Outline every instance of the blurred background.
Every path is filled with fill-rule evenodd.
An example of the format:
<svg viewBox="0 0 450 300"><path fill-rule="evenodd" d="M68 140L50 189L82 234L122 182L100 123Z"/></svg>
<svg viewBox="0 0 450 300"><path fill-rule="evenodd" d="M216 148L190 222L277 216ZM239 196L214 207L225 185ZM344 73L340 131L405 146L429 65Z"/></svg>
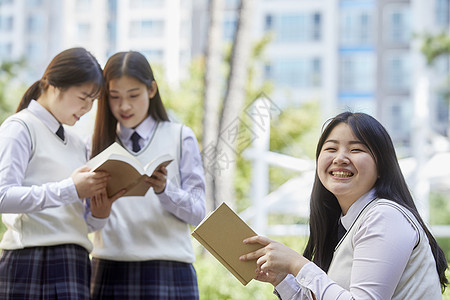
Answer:
<svg viewBox="0 0 450 300"><path fill-rule="evenodd" d="M227 202L260 234L275 238L302 252L308 232L309 196L314 174L314 152L322 125L327 119L344 110L369 113L384 125L393 139L402 168L421 213L450 258L450 142L449 138L450 58L450 0L153 0L0 0L0 122L13 113L26 88L41 77L46 66L57 53L67 48L78 46L86 48L104 65L108 57L118 51L136 50L142 52L152 65L163 100L173 120L182 122L194 129L200 143L207 180L207 207L209 212L223 201ZM195 242L198 259L196 263L202 299L274 299L269 285L253 282L245 288ZM96 108L83 117L74 128L84 139L90 138Z"/></svg>

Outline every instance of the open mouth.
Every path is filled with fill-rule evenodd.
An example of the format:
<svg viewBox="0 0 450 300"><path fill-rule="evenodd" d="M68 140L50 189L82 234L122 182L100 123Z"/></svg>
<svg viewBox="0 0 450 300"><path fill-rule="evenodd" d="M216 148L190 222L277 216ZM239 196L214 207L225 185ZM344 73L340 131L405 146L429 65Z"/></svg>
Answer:
<svg viewBox="0 0 450 300"><path fill-rule="evenodd" d="M331 171L330 174L335 177L344 178L348 178L353 176L354 174L352 172L344 171Z"/></svg>

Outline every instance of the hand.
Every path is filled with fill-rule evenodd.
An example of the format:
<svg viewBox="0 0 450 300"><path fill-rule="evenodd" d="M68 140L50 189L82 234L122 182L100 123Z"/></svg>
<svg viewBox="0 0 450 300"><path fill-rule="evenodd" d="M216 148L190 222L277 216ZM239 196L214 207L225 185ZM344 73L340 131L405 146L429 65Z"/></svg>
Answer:
<svg viewBox="0 0 450 300"><path fill-rule="evenodd" d="M77 169L72 173L71 177L75 185L79 198L86 198L91 197L94 195L100 194L106 187L107 180L109 179L109 174L105 172L90 172L90 167L84 166Z"/></svg>
<svg viewBox="0 0 450 300"><path fill-rule="evenodd" d="M149 184L153 188L155 193L158 194L162 193L165 190L167 178L167 170L164 166L154 171L151 177L146 176L145 178L145 182Z"/></svg>
<svg viewBox="0 0 450 300"><path fill-rule="evenodd" d="M275 287L284 279L287 274L293 274L295 277L304 265L310 261L295 251L283 244L261 236L255 236L244 240L244 244L254 244L258 243L264 247L252 252L244 255L239 258L243 261L253 260L257 259L257 274L255 279L272 283Z"/></svg>
<svg viewBox="0 0 450 300"><path fill-rule="evenodd" d="M111 208L114 201L115 201L122 196L127 191L124 189L118 192L110 198L108 198L107 193L105 188L103 191L98 194L91 197L91 203L90 207L92 216L98 218L107 218L110 214Z"/></svg>

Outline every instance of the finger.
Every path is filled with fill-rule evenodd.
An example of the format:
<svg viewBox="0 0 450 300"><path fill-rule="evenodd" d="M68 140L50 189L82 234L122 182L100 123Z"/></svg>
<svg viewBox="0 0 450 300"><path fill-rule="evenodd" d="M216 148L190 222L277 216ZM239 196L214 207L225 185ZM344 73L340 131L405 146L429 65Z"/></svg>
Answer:
<svg viewBox="0 0 450 300"><path fill-rule="evenodd" d="M241 256L240 257L239 259L242 261L244 261L255 260L259 258L265 254L265 250L264 247L253 252L248 253Z"/></svg>
<svg viewBox="0 0 450 300"><path fill-rule="evenodd" d="M109 202L112 203L117 200L117 199L121 197L125 194L126 190L127 189L122 189L122 190L113 195L110 199L109 197Z"/></svg>
<svg viewBox="0 0 450 300"><path fill-rule="evenodd" d="M83 166L78 169L78 171L83 172L88 172L92 169L86 165Z"/></svg>
<svg viewBox="0 0 450 300"><path fill-rule="evenodd" d="M257 244L257 243L263 246L267 246L268 244L272 242L272 240L268 238L261 236L255 236L248 238L243 241L245 245L246 244Z"/></svg>

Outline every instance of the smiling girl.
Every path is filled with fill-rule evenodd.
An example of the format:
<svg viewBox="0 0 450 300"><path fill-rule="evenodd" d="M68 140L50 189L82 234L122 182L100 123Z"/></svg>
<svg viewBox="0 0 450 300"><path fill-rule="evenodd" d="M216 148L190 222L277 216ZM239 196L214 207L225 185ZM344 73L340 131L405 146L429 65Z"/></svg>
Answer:
<svg viewBox="0 0 450 300"><path fill-rule="evenodd" d="M89 253L93 247L88 237L88 231L95 230L103 226L110 211L112 202L121 195L107 199L105 190L108 174L90 172L84 165L87 159L87 150L84 143L74 134L64 128L62 124L73 126L91 108L94 100L102 87L103 81L102 71L96 59L83 48L72 48L59 53L50 63L41 79L32 85L25 93L17 109L17 113L9 117L0 128L0 210L3 222L7 228L0 245L3 250L0 259L0 299L89 299L90 266ZM91 196L90 207L81 200Z"/></svg>
<svg viewBox="0 0 450 300"><path fill-rule="evenodd" d="M448 283L445 273L447 262L441 249L421 218L400 169L392 142L387 132L379 122L367 114L346 112L335 117L326 125L318 144L316 154L317 169L310 202L310 236L303 256L282 244L260 236L252 237L243 241L250 244L258 243L265 247L242 256L242 260L257 260L256 279L272 283L280 299L442 299L441 289Z"/></svg>
<svg viewBox="0 0 450 300"><path fill-rule="evenodd" d="M169 121L151 68L146 58L140 52L130 51L116 53L107 62L104 69L106 88L99 101L92 145L93 157L115 141L120 143L144 165L161 154L170 153L175 159L166 167L158 170L150 177L145 178L150 188L144 197L123 197L114 204L110 218L104 228L94 234L93 273L91 290L93 299L199 299L196 273L192 264L195 258L191 241L189 225L198 225L205 215L204 173L197 140L191 129L181 124Z"/></svg>

